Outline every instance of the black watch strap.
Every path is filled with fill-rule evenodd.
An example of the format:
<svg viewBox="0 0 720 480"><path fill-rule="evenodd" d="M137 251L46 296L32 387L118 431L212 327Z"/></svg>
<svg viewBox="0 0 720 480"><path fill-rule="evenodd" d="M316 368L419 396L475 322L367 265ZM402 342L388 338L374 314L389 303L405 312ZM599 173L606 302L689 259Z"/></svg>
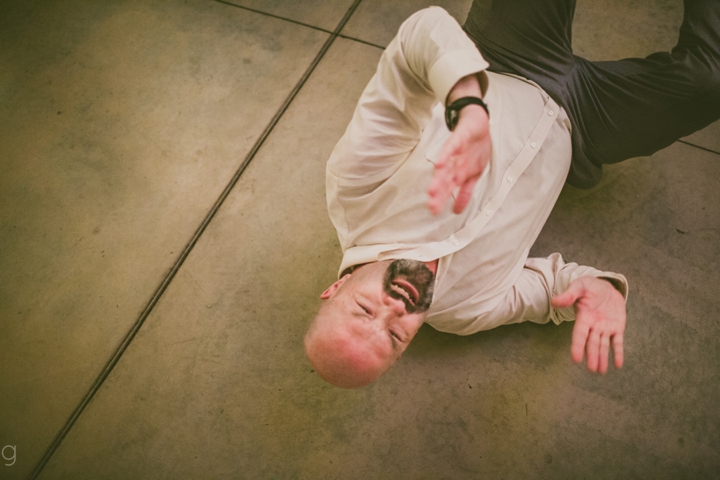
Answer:
<svg viewBox="0 0 720 480"><path fill-rule="evenodd" d="M456 100L446 107L445 114L445 119L448 130L453 131L457 124L459 119L460 110L464 107L472 104L481 106L487 113L489 118L489 111L487 106L481 98L477 97L463 97Z"/></svg>

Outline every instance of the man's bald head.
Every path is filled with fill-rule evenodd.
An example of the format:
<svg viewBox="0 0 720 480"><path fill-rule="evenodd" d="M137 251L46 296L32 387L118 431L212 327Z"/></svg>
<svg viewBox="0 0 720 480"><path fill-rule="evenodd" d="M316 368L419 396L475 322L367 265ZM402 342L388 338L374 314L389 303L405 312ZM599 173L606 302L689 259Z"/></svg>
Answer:
<svg viewBox="0 0 720 480"><path fill-rule="evenodd" d="M373 349L371 344L359 340L350 325L342 319L332 307L331 303L323 304L305 338L305 351L317 374L326 381L341 388L357 388L365 386L373 382L391 366L395 359Z"/></svg>
<svg viewBox="0 0 720 480"><path fill-rule="evenodd" d="M345 388L357 388L370 384L386 371L400 356L423 322L431 301L434 276L421 262L400 260L368 263L344 276L320 295L324 302L305 337L305 351L311 363L320 377L334 385Z"/></svg>

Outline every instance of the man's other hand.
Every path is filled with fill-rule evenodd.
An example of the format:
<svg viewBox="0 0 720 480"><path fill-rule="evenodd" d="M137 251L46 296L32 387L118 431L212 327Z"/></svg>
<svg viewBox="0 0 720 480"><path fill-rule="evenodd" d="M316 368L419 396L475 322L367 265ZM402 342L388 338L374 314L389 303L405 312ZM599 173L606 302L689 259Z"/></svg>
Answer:
<svg viewBox="0 0 720 480"><path fill-rule="evenodd" d="M593 277L582 277L572 282L566 291L552 299L552 306L556 308L566 308L574 305L576 317L572 338L571 355L574 362L578 363L582 361L585 353L587 356L587 366L590 371L604 374L608 369L610 343L612 343L615 368L621 368L623 363L623 340L626 318L625 302L623 296L609 281Z"/></svg>
<svg viewBox="0 0 720 480"><path fill-rule="evenodd" d="M452 195L454 190L459 187L459 192L453 207L453 213L461 213L470 201L474 187L487 165L492 155L492 147L489 129L489 120L487 112L481 106L472 104L460 109L458 122L449 139L441 151L429 189L429 208L433 214L438 214ZM456 83L448 96L447 104L466 96L482 97L480 78L475 74L464 77Z"/></svg>

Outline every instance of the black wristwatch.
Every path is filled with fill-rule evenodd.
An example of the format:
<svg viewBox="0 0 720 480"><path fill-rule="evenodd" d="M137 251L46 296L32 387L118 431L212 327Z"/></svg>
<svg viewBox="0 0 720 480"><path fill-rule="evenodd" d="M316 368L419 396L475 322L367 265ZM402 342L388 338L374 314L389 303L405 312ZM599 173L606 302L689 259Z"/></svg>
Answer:
<svg viewBox="0 0 720 480"><path fill-rule="evenodd" d="M459 119L460 110L464 107L472 104L481 106L487 113L489 118L489 111L487 106L481 98L475 97L463 97L456 100L446 107L445 114L445 119L448 130L453 131L457 124Z"/></svg>

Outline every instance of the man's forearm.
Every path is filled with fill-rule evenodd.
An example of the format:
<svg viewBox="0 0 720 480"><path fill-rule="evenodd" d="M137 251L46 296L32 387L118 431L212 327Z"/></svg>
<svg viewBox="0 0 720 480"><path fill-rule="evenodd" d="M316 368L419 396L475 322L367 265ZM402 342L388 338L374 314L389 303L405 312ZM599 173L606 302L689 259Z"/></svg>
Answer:
<svg viewBox="0 0 720 480"><path fill-rule="evenodd" d="M472 42L453 18L439 7L433 7L416 13L403 23L398 34L390 43L381 58L377 71L361 96L351 122L328 162L328 173L342 179L346 185L357 182L357 184L377 183L417 146L426 125L430 122L435 101L444 102L458 80L483 71L488 65ZM474 108L463 108L460 116L466 116Z"/></svg>
<svg viewBox="0 0 720 480"><path fill-rule="evenodd" d="M460 98L469 96L482 98L487 87L487 75L483 72L468 75L458 80L449 93L447 98L446 105L448 105Z"/></svg>

